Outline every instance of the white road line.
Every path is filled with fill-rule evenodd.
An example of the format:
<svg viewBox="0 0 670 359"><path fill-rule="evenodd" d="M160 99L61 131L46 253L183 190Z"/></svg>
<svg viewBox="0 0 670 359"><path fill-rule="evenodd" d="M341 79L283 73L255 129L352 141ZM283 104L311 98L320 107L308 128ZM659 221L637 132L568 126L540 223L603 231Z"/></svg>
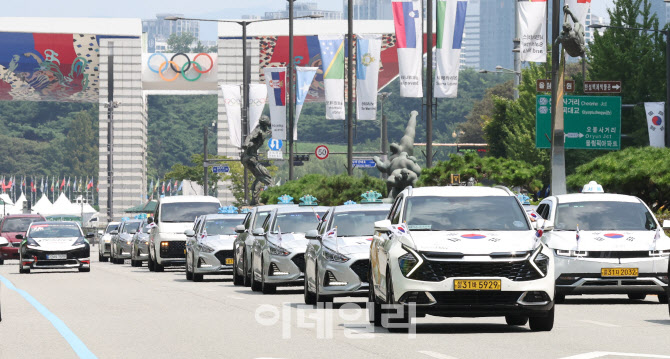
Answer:
<svg viewBox="0 0 670 359"><path fill-rule="evenodd" d="M241 297L235 296L230 295L226 297L237 300L242 300L246 299Z"/></svg>
<svg viewBox="0 0 670 359"><path fill-rule="evenodd" d="M429 351L419 351L417 352L433 358L440 359L457 359L457 358L443 354L437 352Z"/></svg>
<svg viewBox="0 0 670 359"><path fill-rule="evenodd" d="M602 322L587 320L580 320L581 322L588 323L605 327L621 327L618 325L607 323Z"/></svg>
<svg viewBox="0 0 670 359"><path fill-rule="evenodd" d="M662 355L649 354L629 353L602 352L592 352L588 353L580 354L573 356L561 358L562 359L592 359L599 358L607 356L616 356L636 358L649 358L670 359L670 356Z"/></svg>

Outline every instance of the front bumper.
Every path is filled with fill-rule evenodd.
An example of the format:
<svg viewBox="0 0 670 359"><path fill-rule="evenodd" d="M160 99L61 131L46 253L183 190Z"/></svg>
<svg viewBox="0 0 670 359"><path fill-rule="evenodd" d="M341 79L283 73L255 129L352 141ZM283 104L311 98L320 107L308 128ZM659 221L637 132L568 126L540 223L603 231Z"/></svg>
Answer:
<svg viewBox="0 0 670 359"><path fill-rule="evenodd" d="M146 261L149 259L148 244L146 243L141 243L139 244L135 244L131 250L131 259L133 260Z"/></svg>
<svg viewBox="0 0 670 359"><path fill-rule="evenodd" d="M627 294L632 293L661 294L665 293L668 285L668 257L628 258L588 258L555 256L556 268L556 291L560 294ZM638 277L602 277L601 272L602 268L637 268L639 273Z"/></svg>
<svg viewBox="0 0 670 359"><path fill-rule="evenodd" d="M0 247L0 259L6 260L9 259L19 259L19 251L20 242L10 242L8 246Z"/></svg>
<svg viewBox="0 0 670 359"><path fill-rule="evenodd" d="M131 257L131 244L127 242L123 242L119 241L116 244L116 248L115 257L118 259L130 259Z"/></svg>
<svg viewBox="0 0 670 359"><path fill-rule="evenodd" d="M220 250L211 253L199 252L197 264L194 268L194 273L203 274L232 274L233 268L232 260L233 258L233 250Z"/></svg>
<svg viewBox="0 0 670 359"><path fill-rule="evenodd" d="M100 244L100 252L103 257L110 257L111 249L111 242L107 241L106 241Z"/></svg>
<svg viewBox="0 0 670 359"><path fill-rule="evenodd" d="M90 268L90 248L88 244L83 247L67 251L47 251L24 247L22 255L21 264L25 267L29 267L32 269L48 269L71 268ZM50 259L49 256L58 254L67 256L63 259Z"/></svg>
<svg viewBox="0 0 670 359"><path fill-rule="evenodd" d="M156 255L156 260L159 264L164 266L177 265L184 265L186 261L185 250L186 240L169 240L161 239L155 243L157 256ZM162 243L167 243L166 245L162 245Z"/></svg>
<svg viewBox="0 0 670 359"><path fill-rule="evenodd" d="M368 276L370 263L369 258L369 252L347 256L351 259L344 263L327 261L325 258L320 258L318 263L321 268L318 269L319 276L319 294L330 296L367 296L369 288L369 281Z"/></svg>
<svg viewBox="0 0 670 359"><path fill-rule="evenodd" d="M304 274L305 266L304 251L301 252L294 252L287 256L272 255L266 252L266 256L269 260L267 267L262 269L268 274L265 276L265 282L278 285L304 285Z"/></svg>

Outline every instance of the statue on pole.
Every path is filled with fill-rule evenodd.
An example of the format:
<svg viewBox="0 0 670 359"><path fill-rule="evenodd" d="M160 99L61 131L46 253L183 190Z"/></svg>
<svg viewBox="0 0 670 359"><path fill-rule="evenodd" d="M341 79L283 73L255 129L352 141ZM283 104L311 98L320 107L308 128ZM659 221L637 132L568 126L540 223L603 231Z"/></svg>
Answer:
<svg viewBox="0 0 670 359"><path fill-rule="evenodd" d="M251 172L255 179L252 185L252 196L250 205L258 205L259 199L262 188L266 185L271 185L273 181L269 172L259 161L258 156L258 152L265 140L271 136L271 124L270 120L267 116L263 116L260 120L258 125L249 135L246 139L242 147L241 162L246 169Z"/></svg>
<svg viewBox="0 0 670 359"><path fill-rule="evenodd" d="M373 158L379 171L388 175L387 183L388 197L393 199L408 186L414 186L416 183L421 173L421 167L417 164L417 160L413 155L413 148L415 135L417 111L412 111L410 117L404 136L401 138L400 143L392 143L390 146L390 155L387 160L382 162L377 155Z"/></svg>
<svg viewBox="0 0 670 359"><path fill-rule="evenodd" d="M560 35L556 40L553 48L557 48L558 43L562 44L565 51L572 57L582 57L585 53L586 49L585 44L584 26L579 21L570 10L568 5L564 5L563 9L565 16L563 25L563 29ZM573 23L571 25L568 21L568 17L570 17Z"/></svg>

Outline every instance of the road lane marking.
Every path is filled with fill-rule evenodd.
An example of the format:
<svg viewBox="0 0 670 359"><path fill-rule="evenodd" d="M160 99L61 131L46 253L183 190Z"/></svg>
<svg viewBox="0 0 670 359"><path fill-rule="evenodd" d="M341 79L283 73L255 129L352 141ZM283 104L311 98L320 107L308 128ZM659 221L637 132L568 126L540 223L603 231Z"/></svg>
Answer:
<svg viewBox="0 0 670 359"><path fill-rule="evenodd" d="M607 323L602 322L587 320L580 320L581 322L588 323L605 327L621 327L618 325Z"/></svg>
<svg viewBox="0 0 670 359"><path fill-rule="evenodd" d="M241 297L229 295L228 297L232 299L239 300L243 300L246 299Z"/></svg>
<svg viewBox="0 0 670 359"><path fill-rule="evenodd" d="M97 358L77 336L69 329L65 323L38 301L24 290L15 287L11 281L0 275L0 280L7 288L16 292L22 296L28 302L41 314L52 323L52 324L61 335L68 343L78 356L80 358L92 359Z"/></svg>
<svg viewBox="0 0 670 359"><path fill-rule="evenodd" d="M440 359L457 359L457 358L443 354L431 351L417 351L420 353L433 358Z"/></svg>
<svg viewBox="0 0 670 359"><path fill-rule="evenodd" d="M602 352L592 352L590 353L586 353L568 357L560 358L563 359L592 359L599 358L607 356L616 356L638 358L653 358L666 359L670 359L670 356L662 355L649 354L629 353Z"/></svg>

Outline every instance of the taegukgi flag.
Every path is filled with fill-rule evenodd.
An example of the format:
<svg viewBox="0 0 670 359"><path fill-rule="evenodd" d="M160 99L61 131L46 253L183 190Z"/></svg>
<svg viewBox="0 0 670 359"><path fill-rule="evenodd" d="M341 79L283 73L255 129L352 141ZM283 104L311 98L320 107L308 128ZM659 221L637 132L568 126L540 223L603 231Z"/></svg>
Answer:
<svg viewBox="0 0 670 359"><path fill-rule="evenodd" d="M249 133L255 129L259 121L265 107L268 91L266 84L250 84L249 91L249 111L248 115Z"/></svg>
<svg viewBox="0 0 670 359"><path fill-rule="evenodd" d="M568 5L569 9L582 25L586 28L586 20L591 4L591 0L565 0L565 5ZM568 18L571 23L572 23L572 19ZM537 0L531 0L534 1L539 1Z"/></svg>
<svg viewBox="0 0 670 359"><path fill-rule="evenodd" d="M264 70L267 87L270 110L272 133L272 138L275 139L286 140L286 67L266 67Z"/></svg>
<svg viewBox="0 0 670 359"><path fill-rule="evenodd" d="M434 94L435 98L453 98L457 97L460 57L467 7L467 0L437 0L437 38L436 55L437 65L435 77Z"/></svg>
<svg viewBox="0 0 670 359"><path fill-rule="evenodd" d="M655 147L665 147L665 133L666 129L665 118L665 102L646 102L644 104L647 118L650 146Z"/></svg>
<svg viewBox="0 0 670 359"><path fill-rule="evenodd" d="M225 84L220 86L222 92L228 123L229 136L232 145L238 148L241 148L241 130L242 126L241 107L241 96L240 85Z"/></svg>
<svg viewBox="0 0 670 359"><path fill-rule="evenodd" d="M393 0L392 4L396 37L396 44L398 56L400 84L400 97L413 97L418 98L423 97L422 82L423 59L422 48L422 2L417 0L410 1Z"/></svg>
<svg viewBox="0 0 670 359"><path fill-rule="evenodd" d="M380 34L363 34L357 36L357 67L356 71L357 79L356 85L357 105L357 120L372 120L376 119L378 85L382 39Z"/></svg>
<svg viewBox="0 0 670 359"><path fill-rule="evenodd" d="M546 62L546 28L547 20L546 16L547 4L546 0L533 0L529 1L522 1L518 2L518 23L520 27L520 61Z"/></svg>
<svg viewBox="0 0 670 359"><path fill-rule="evenodd" d="M319 39L325 90L326 119L337 120L345 120L344 92L344 35L318 35Z"/></svg>
<svg viewBox="0 0 670 359"><path fill-rule="evenodd" d="M317 67L296 67L296 86L297 84L296 93L296 104L295 119L293 127L293 139L297 141L297 126L298 122L305 99L308 94L315 76L318 69Z"/></svg>

